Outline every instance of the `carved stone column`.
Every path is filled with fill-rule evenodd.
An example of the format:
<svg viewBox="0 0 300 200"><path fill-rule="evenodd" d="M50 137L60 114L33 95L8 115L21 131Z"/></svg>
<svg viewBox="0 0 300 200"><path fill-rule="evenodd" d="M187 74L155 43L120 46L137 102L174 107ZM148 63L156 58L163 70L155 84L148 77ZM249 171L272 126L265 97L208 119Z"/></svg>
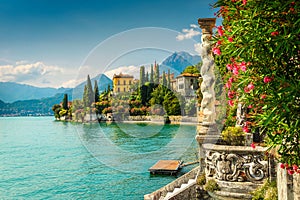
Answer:
<svg viewBox="0 0 300 200"><path fill-rule="evenodd" d="M198 114L198 122L196 140L198 141L200 148L199 152L200 162L200 168L203 169L204 165L204 157L205 157L202 146L203 143L216 143L220 137L220 135L217 129L216 122L215 99L215 94L214 87L215 83L214 64L214 59L212 53L212 45L210 40L212 36L212 29L215 25L216 19L214 18L202 18L197 20L202 30L201 45L201 50L200 54L202 59L203 64L201 70L202 83L201 86L201 92L203 96L200 113L204 116L201 120Z"/></svg>

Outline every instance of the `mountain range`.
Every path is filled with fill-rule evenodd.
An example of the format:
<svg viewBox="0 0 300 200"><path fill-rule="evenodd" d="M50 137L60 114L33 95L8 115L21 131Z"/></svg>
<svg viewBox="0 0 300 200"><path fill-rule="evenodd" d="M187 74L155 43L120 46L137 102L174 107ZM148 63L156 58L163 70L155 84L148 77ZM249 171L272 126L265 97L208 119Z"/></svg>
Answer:
<svg viewBox="0 0 300 200"><path fill-rule="evenodd" d="M19 115L23 116L34 115L52 115L52 106L61 102L65 93L68 94L69 100L76 99L81 99L86 81L78 85L74 88L41 88L28 85L15 83L11 82L0 82L0 116L12 116ZM186 66L194 65L201 61L200 56L191 55L186 52L175 52L164 60L160 65L160 71L170 69L177 76L184 70ZM103 74L99 74L91 79L93 85L95 80L97 80L100 93L106 89L107 89L108 85L112 86L112 80Z"/></svg>

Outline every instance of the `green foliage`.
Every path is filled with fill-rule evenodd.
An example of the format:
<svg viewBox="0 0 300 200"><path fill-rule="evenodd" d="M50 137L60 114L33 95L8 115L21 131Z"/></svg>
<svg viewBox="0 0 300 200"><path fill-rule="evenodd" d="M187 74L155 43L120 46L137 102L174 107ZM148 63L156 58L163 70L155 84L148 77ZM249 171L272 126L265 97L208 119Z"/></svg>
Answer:
<svg viewBox="0 0 300 200"><path fill-rule="evenodd" d="M62 104L63 109L68 110L69 109L68 106L68 95L66 94L64 94L64 96Z"/></svg>
<svg viewBox="0 0 300 200"><path fill-rule="evenodd" d="M90 76L88 74L87 79L87 83L84 88L83 100L84 106L85 107L90 107L91 105L95 100L95 98L91 82Z"/></svg>
<svg viewBox="0 0 300 200"><path fill-rule="evenodd" d="M184 69L183 73L197 74L201 74L200 73L199 69L195 66L188 66Z"/></svg>
<svg viewBox="0 0 300 200"><path fill-rule="evenodd" d="M54 106L53 104L52 110L54 113L55 118L60 119L60 117L61 117L59 113L62 109L62 108L59 104L55 104Z"/></svg>
<svg viewBox="0 0 300 200"><path fill-rule="evenodd" d="M151 95L152 97L149 102L150 102L151 106L158 105L162 105L164 110L165 111L167 115L180 115L181 113L181 108L180 103L178 99L174 93L169 89L163 86L164 85L160 85L154 89Z"/></svg>
<svg viewBox="0 0 300 200"><path fill-rule="evenodd" d="M206 183L206 175L207 174L203 173L198 176L196 181L198 185L205 185Z"/></svg>
<svg viewBox="0 0 300 200"><path fill-rule="evenodd" d="M245 143L245 134L240 126L237 126L233 127L226 127L225 130L222 131L221 135L223 140L227 145L240 146L244 145Z"/></svg>
<svg viewBox="0 0 300 200"><path fill-rule="evenodd" d="M204 186L204 190L211 192L218 190L220 190L220 189L216 181L217 180L211 179L209 180L208 180Z"/></svg>
<svg viewBox="0 0 300 200"><path fill-rule="evenodd" d="M231 104L237 103L236 98L249 108L248 118L251 118L252 127L260 129L262 133L268 135L268 147L278 149L279 159L283 163L300 165L300 149L299 145L300 131L300 95L299 91L300 85L299 79L300 73L300 63L299 56L300 43L299 32L300 22L299 18L300 6L300 1L289 0L285 1L276 0L270 1L255 0L241 1L218 0L213 7L220 7L218 15L223 17L223 27L218 27L218 32L215 36L215 40L214 50L216 54L215 58L216 64L220 69L226 83L227 90L231 95L227 97Z"/></svg>
<svg viewBox="0 0 300 200"><path fill-rule="evenodd" d="M60 117L65 116L69 115L68 114L68 110L63 109L62 108L59 112Z"/></svg>
<svg viewBox="0 0 300 200"><path fill-rule="evenodd" d="M145 83L145 68L146 67L142 66L140 68L140 87L142 87Z"/></svg>
<svg viewBox="0 0 300 200"><path fill-rule="evenodd" d="M163 71L162 78L162 85L166 87L167 85L167 81L165 73L165 71Z"/></svg>
<svg viewBox="0 0 300 200"><path fill-rule="evenodd" d="M94 102L98 102L99 100L99 90L97 80L95 80L94 85L94 94L95 98L94 96Z"/></svg>
<svg viewBox="0 0 300 200"><path fill-rule="evenodd" d="M159 75L160 77L159 70L159 66L157 63L156 66L154 76L154 82L155 84L159 84Z"/></svg>
<svg viewBox="0 0 300 200"><path fill-rule="evenodd" d="M150 83L154 83L154 76L153 65L151 64L150 78Z"/></svg>
<svg viewBox="0 0 300 200"><path fill-rule="evenodd" d="M271 182L270 181L266 179L263 184L262 186L261 186L251 193L252 195L252 200L276 200L278 199L277 186L275 181Z"/></svg>

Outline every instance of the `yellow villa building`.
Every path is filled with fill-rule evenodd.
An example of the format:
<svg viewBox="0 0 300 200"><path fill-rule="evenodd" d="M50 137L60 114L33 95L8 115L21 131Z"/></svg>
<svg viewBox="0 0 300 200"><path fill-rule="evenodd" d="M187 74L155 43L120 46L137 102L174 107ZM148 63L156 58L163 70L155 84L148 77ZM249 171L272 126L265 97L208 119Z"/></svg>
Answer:
<svg viewBox="0 0 300 200"><path fill-rule="evenodd" d="M130 91L130 87L133 83L134 76L128 74L124 74L120 73L119 75L114 74L113 79L113 92L115 93L128 92Z"/></svg>

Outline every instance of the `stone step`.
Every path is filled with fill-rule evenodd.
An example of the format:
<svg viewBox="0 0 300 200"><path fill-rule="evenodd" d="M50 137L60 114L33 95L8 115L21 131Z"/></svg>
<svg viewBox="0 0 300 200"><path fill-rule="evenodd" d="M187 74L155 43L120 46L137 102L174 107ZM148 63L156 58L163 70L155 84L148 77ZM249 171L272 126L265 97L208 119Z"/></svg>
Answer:
<svg viewBox="0 0 300 200"><path fill-rule="evenodd" d="M217 182L221 190L222 191L226 192L230 192L239 193L248 194L253 191L261 185L263 185L258 183L244 182L234 182L222 181L218 180Z"/></svg>
<svg viewBox="0 0 300 200"><path fill-rule="evenodd" d="M234 199L239 200L237 199L242 200L240 199L247 200L251 200L252 198L253 197L249 194L239 193L223 191L215 191L213 196L214 197L218 199L227 200L236 200Z"/></svg>
<svg viewBox="0 0 300 200"><path fill-rule="evenodd" d="M165 200L167 200L175 196L181 192L188 188L192 185L196 183L196 179L191 179L187 182L189 183L185 183L180 186L180 188L176 188L172 191L174 192L168 192L164 199Z"/></svg>

